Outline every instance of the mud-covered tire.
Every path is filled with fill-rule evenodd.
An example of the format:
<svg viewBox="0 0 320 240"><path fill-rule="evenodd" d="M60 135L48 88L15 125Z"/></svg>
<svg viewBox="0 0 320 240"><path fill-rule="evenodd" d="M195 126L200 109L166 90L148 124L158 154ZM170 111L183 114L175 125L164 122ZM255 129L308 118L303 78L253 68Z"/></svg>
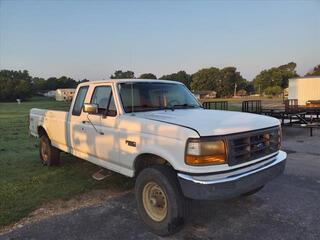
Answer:
<svg viewBox="0 0 320 240"><path fill-rule="evenodd" d="M40 159L42 164L48 166L54 166L59 165L60 161L60 150L51 145L51 142L47 135L42 135L39 140L39 149Z"/></svg>
<svg viewBox="0 0 320 240"><path fill-rule="evenodd" d="M162 236L166 236L174 233L180 230L183 225L188 213L188 206L189 200L184 197L179 184L178 181L176 172L168 166L160 165L156 165L144 169L139 174L135 183L135 193L138 211L141 218L153 233ZM158 205L157 200L152 202L154 199L151 194L150 201L151 203L148 204L149 194L145 193L150 186L154 186L165 195L166 203L166 211L165 215L159 214L160 217L155 221L155 217L150 214L150 208L148 205L157 207Z"/></svg>
<svg viewBox="0 0 320 240"><path fill-rule="evenodd" d="M260 191L264 186L264 185L248 192L241 195L243 197L247 197L252 195Z"/></svg>

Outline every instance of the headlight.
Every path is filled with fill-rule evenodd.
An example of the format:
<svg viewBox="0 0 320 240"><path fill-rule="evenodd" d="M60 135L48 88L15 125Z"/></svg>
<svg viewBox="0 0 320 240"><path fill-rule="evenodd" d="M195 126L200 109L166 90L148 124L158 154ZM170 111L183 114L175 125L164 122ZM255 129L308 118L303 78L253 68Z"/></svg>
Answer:
<svg viewBox="0 0 320 240"><path fill-rule="evenodd" d="M198 165L225 164L226 160L226 152L225 145L224 141L220 140L212 141L205 141L197 139L192 139L187 142L185 161L188 165Z"/></svg>

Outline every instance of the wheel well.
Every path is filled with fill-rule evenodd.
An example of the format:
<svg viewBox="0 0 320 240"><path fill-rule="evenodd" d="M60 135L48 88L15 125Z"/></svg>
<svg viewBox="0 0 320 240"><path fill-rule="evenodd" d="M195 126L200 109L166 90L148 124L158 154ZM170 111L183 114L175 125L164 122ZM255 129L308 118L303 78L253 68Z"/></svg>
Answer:
<svg viewBox="0 0 320 240"><path fill-rule="evenodd" d="M171 166L170 163L163 158L159 156L158 155L145 153L146 154L142 154L136 157L134 164L135 176L136 176L145 168L154 165L166 165Z"/></svg>
<svg viewBox="0 0 320 240"><path fill-rule="evenodd" d="M37 130L39 138L44 135L47 135L47 133L43 127L41 126L39 126Z"/></svg>

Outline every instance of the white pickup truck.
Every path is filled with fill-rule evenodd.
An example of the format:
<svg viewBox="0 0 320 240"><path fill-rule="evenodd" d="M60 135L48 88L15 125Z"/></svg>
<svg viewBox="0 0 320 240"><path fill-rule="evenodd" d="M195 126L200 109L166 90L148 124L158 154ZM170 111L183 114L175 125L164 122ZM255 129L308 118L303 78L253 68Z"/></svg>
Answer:
<svg viewBox="0 0 320 240"><path fill-rule="evenodd" d="M30 112L30 133L40 139L39 150L42 163L49 166L58 164L60 151L66 152L100 166L130 177L135 177L135 192L139 214L152 231L162 236L174 233L182 226L188 210L187 202L191 199L223 199L252 194L259 190L268 182L283 172L285 167L286 153L280 150L281 140L281 129L279 121L274 118L253 114L229 111L205 110L188 89L183 84L173 81L128 79L126 80L111 80L91 82L79 84L69 112L45 110L33 108Z"/></svg>

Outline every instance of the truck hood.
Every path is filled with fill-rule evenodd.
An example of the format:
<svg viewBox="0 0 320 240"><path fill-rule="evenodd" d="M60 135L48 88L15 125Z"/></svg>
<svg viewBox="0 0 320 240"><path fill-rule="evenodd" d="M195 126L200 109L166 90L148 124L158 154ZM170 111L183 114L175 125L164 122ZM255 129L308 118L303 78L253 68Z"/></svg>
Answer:
<svg viewBox="0 0 320 240"><path fill-rule="evenodd" d="M136 117L146 118L146 119L164 122L181 126L193 129L198 132L200 136L224 135L255 130L276 126L280 124L279 120L274 118L260 115L233 111L210 110L202 109L177 109L173 111L170 110L162 111L145 112L135 113Z"/></svg>

